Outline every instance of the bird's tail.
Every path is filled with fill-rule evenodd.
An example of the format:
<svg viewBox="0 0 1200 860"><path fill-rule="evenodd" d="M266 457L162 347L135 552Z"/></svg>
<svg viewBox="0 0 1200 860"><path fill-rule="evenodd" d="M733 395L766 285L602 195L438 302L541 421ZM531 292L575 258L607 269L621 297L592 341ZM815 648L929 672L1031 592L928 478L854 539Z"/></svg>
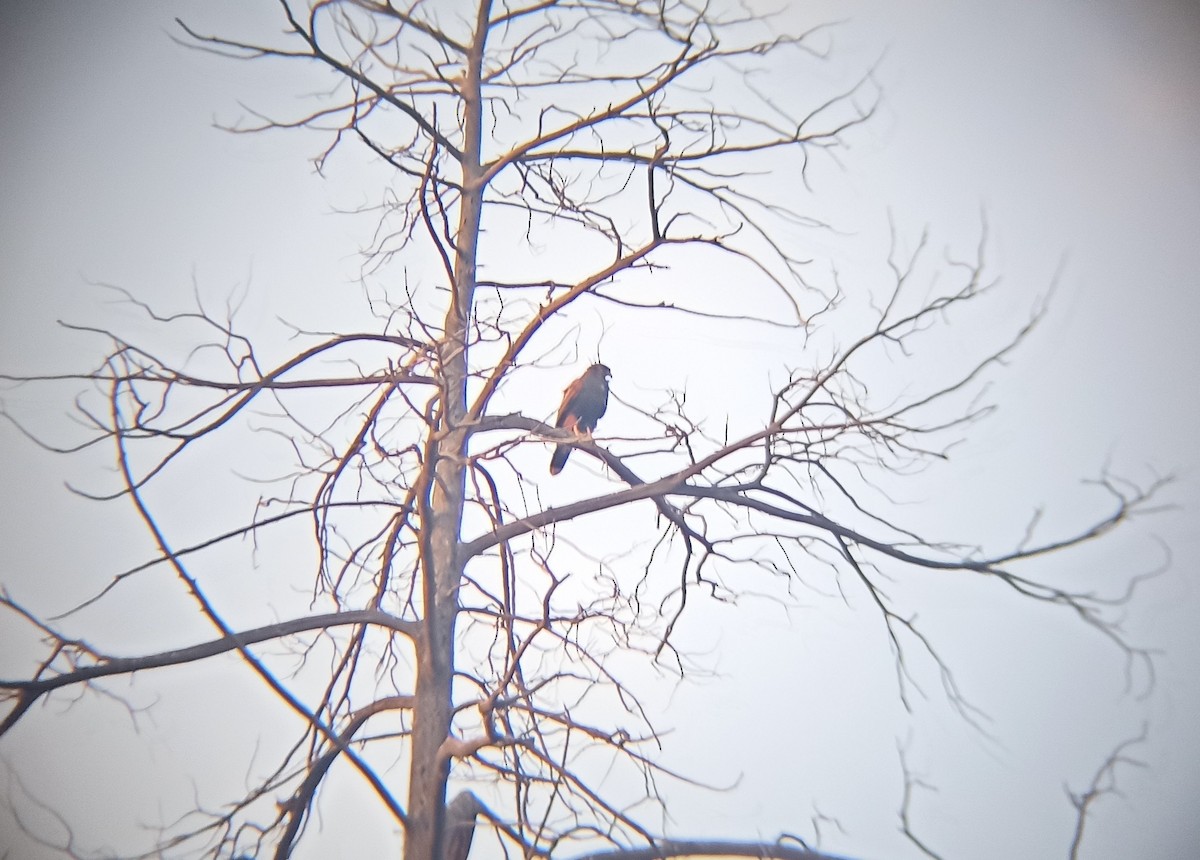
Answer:
<svg viewBox="0 0 1200 860"><path fill-rule="evenodd" d="M556 475L563 469L571 451L572 446L567 443L561 443L556 446L551 459L549 471L551 475Z"/></svg>

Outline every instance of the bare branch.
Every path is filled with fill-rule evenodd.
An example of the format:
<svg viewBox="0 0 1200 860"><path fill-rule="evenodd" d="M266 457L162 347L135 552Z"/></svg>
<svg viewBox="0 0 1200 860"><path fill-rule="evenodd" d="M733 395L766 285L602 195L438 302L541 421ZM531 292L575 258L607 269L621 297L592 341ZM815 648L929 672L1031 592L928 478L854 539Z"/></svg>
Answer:
<svg viewBox="0 0 1200 860"><path fill-rule="evenodd" d="M1106 795L1121 795L1117 786L1116 771L1120 765L1144 767L1144 763L1127 755L1127 749L1147 741L1148 735L1148 725L1144 724L1138 735L1127 739L1116 746L1095 773L1089 786L1081 793L1077 794L1066 788L1067 795L1076 811L1076 823L1069 854L1070 860L1077 860L1083 839L1085 823L1090 810L1099 799Z"/></svg>

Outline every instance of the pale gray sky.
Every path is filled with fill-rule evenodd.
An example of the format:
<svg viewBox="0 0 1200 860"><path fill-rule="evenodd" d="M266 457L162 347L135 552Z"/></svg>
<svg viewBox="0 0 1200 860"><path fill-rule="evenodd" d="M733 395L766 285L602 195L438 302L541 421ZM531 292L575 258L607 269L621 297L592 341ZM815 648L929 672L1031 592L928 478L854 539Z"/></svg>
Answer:
<svg viewBox="0 0 1200 860"><path fill-rule="evenodd" d="M829 849L864 858L917 856L896 838L900 778L894 745L907 741L911 765L940 790L917 797L913 826L946 858L1065 857L1072 817L1062 784L1082 789L1111 746L1149 724L1150 741L1132 752L1148 766L1120 771L1123 796L1103 799L1088 824L1085 858L1200 855L1200 624L1197 446L1200 406L1196 247L1200 242L1200 17L1192 3L1055 1L988 4L925 0L858 0L804 7L805 21L844 20L832 34L831 78L877 64L882 108L839 157L843 168L814 174L819 213L883 256L889 210L909 244L927 224L936 247L970 248L984 210L991 230L990 271L1006 283L994 330L980 319L939 346L950 357L1021 319L1062 268L1048 319L990 390L1001 411L976 430L950 467L922 479L920 522L976 541L1015 541L1034 507L1046 504L1048 524L1073 524L1103 509L1103 500L1079 483L1104 468L1145 481L1156 470L1181 476L1163 498L1180 507L1136 522L1101 548L1053 560L1050 572L1111 582L1157 564L1156 534L1173 552L1171 571L1144 586L1126 618L1131 641L1159 650L1157 687L1144 702L1123 695L1121 655L1062 613L1031 611L988 589L929 590L919 607L968 692L990 715L993 741L982 738L945 707L934 683L911 717L900 710L886 641L865 606L836 607L802 596L789 614L757 602L704 608L680 635L713 659L719 678L662 691L670 764L704 766L703 779L739 788L731 794L690 794L672 812L671 833L772 838L782 830L805 832L817 811L841 822L822 831ZM333 329L345 313L366 224L330 212L365 202L352 164L315 177L316 138L303 135L230 136L211 126L243 115L239 103L274 107L315 84L186 50L170 42L174 15L229 34L278 31L273 2L103 4L5 2L0 9L0 367L7 372L63 371L97 363L107 344L57 328L54 322L122 319L100 281L170 305L198 288L215 302L246 288L245 320L269 323L278 313ZM222 719L190 720L221 697L241 698L240 714L269 714L275 703L222 660L133 686L135 700L160 702L136 721L116 703L51 700L0 742L0 791L19 799L24 789L53 804L73 825L83 851L130 850L187 806L194 785L210 806L237 793L263 739ZM62 610L150 551L128 512L81 502L63 488L108 486L106 455L69 461L44 455L3 424L3 587L46 614ZM88 617L106 647L131 652L190 641L169 582L138 605ZM356 819L355 785L335 781L321 799L321 832L305 856L366 856L395 849L390 829ZM3 402L52 438L69 439L70 389L0 391ZM26 629L0 617L0 675L18 674L37 650ZM721 351L681 334L663 340L700 369L725 360ZM618 394L638 364L617 351L636 331L610 333ZM248 613L274 597L242 579L227 591ZM0 811L0 837L17 857L41 857ZM201 489L176 503L183 522L211 508ZM674 372L668 357L646 374ZM28 820L60 837L44 815Z"/></svg>

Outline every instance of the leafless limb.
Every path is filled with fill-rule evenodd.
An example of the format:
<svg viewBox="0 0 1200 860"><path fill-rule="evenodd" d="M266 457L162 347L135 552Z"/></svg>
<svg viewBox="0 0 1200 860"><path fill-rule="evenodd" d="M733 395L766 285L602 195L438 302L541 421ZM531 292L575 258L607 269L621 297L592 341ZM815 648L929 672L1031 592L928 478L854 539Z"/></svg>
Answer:
<svg viewBox="0 0 1200 860"><path fill-rule="evenodd" d="M1066 787L1066 793L1076 811L1076 823L1069 854L1071 860L1077 860L1083 839L1086 819L1091 808L1099 799L1106 795L1121 795L1117 785L1116 770L1121 765L1144 767L1145 763L1127 755L1127 751L1132 747L1145 742L1148 737L1148 725L1144 724L1138 735L1127 739L1116 746L1096 772L1088 788L1077 794Z"/></svg>

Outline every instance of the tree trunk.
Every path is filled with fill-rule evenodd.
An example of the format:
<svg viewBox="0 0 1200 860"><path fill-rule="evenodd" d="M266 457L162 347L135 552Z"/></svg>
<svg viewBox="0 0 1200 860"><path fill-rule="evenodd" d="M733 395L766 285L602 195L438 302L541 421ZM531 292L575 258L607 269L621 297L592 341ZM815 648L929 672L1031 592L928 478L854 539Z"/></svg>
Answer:
<svg viewBox="0 0 1200 860"><path fill-rule="evenodd" d="M441 402L437 427L441 438L432 446L437 462L425 466L433 478L428 489L427 521L423 524L429 536L422 565L425 621L417 667L408 804L409 815L404 852L404 860L438 860L442 855L441 847L449 760L439 752L449 734L453 710L452 686L455 654L455 626L463 562L458 553L465 491L468 435L463 421L466 411L470 323L476 279L476 260L483 196L481 161L482 105L480 94L481 71L490 13L490 0L480 0L475 32L461 85L463 101L462 191L454 252L454 287L440 350Z"/></svg>

